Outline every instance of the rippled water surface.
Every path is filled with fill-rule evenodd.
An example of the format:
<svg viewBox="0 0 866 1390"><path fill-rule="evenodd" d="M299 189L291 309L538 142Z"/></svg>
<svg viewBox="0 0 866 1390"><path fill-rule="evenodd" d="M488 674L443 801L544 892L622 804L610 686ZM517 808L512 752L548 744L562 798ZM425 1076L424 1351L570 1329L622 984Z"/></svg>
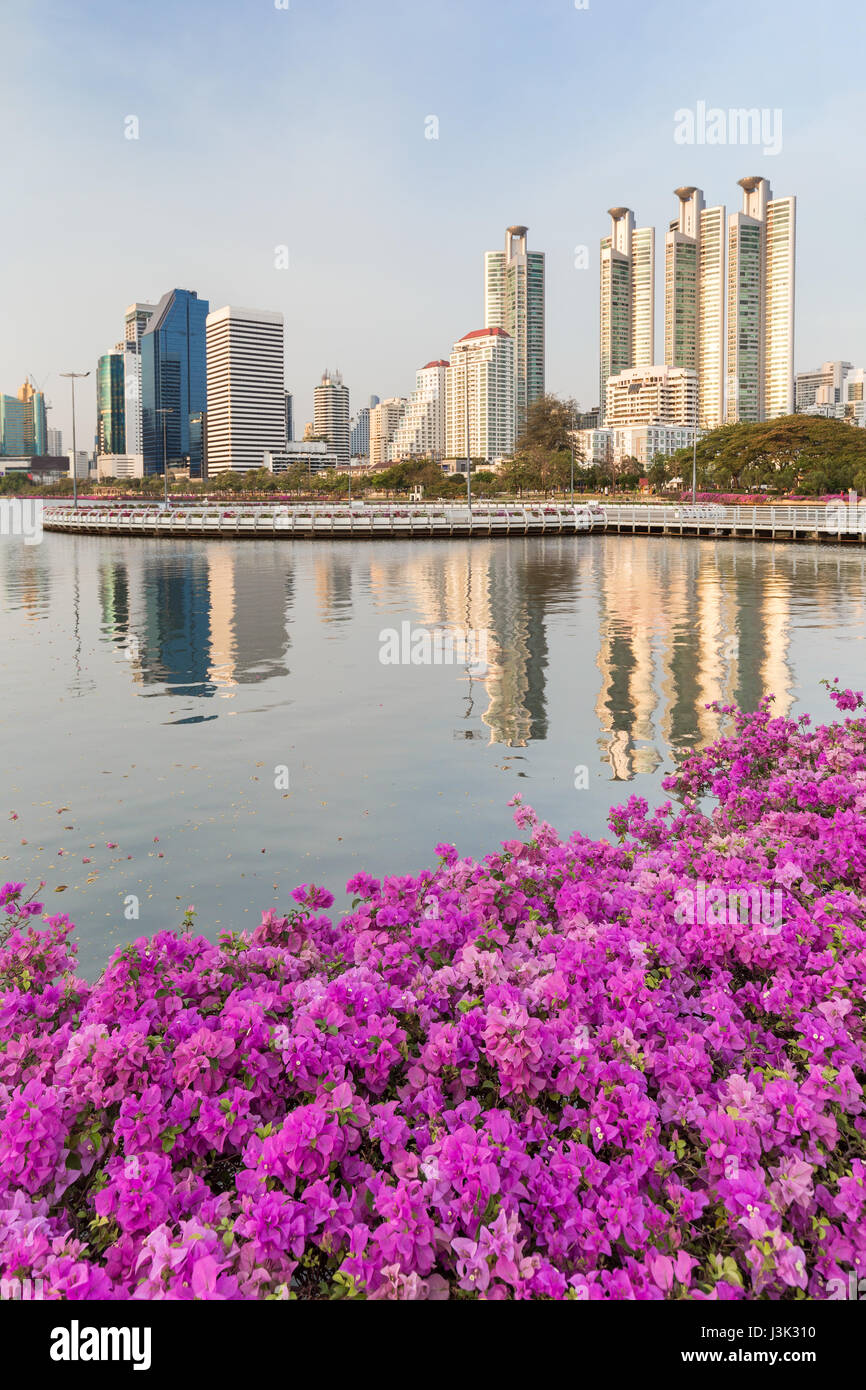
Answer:
<svg viewBox="0 0 866 1390"><path fill-rule="evenodd" d="M605 536L464 542L171 542L49 534L37 547L0 539L0 581L3 596L0 721L4 774L2 868L8 877L46 880L45 900L78 923L82 969L93 976L116 943L178 923L185 905L194 902L202 932L254 925L263 907L284 903L296 882L325 882L338 896L352 872L413 873L432 861L435 842L454 841L462 853L482 856L513 832L508 800L516 791L560 829L603 833L608 809L636 792L653 799L678 756L717 734L721 722L705 705L715 699L752 706L771 690L782 713L803 707L823 716L833 709L817 682L829 674L861 689L866 682L863 555L854 549ZM446 625L487 635L486 674L458 665L382 665L382 633L404 623L433 630Z"/></svg>

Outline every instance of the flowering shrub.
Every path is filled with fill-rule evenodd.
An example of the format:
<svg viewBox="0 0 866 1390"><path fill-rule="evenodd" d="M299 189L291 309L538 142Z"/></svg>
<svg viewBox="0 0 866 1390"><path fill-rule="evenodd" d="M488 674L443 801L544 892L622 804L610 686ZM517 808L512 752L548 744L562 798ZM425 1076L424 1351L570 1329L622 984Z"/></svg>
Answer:
<svg viewBox="0 0 866 1390"><path fill-rule="evenodd" d="M333 923L327 890L302 884L285 916L268 910L253 934L224 934L216 945L186 929L136 941L115 953L97 984L75 978L71 923L62 915L44 919L19 882L0 890L7 930L0 961L0 1274L43 1279L48 1298L715 1299L825 1297L829 1280L863 1274L866 1257L866 1121L863 1100L866 961L866 724L861 697L831 686L845 719L823 728L774 717L769 701L749 715L732 710L733 734L687 760L666 785L677 799L652 812L638 796L610 814L614 842L560 837L518 801L515 818L526 834L477 864L440 845L438 867L417 877L353 878L353 911ZM674 902L695 883L778 885L785 911L775 923L684 921Z"/></svg>

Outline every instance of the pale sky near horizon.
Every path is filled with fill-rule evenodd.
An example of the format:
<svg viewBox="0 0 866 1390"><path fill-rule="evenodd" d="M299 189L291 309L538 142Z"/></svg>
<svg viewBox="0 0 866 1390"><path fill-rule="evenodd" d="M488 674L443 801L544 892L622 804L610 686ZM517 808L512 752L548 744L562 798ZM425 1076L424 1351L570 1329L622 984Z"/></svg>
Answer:
<svg viewBox="0 0 866 1390"><path fill-rule="evenodd" d="M590 0L583 10L571 0L290 0L286 10L267 0L153 0L146 6L99 0L0 0L6 198L0 219L0 391L14 395L30 373L54 405L48 417L71 445L68 369L93 373L78 389L79 447L93 447L96 360L122 336L124 308L133 300L155 301L172 286L194 289L215 308L228 303L283 311L286 321L286 384L295 394L296 434L311 415L313 388L325 366L342 370L354 412L369 397L409 394L417 366L448 354L455 339L483 323L483 252L502 247L507 224L527 223L530 247L547 253L547 387L590 407L598 402L598 241L608 231L607 207L630 205L639 225L656 225L656 359L662 358L663 232L675 212L674 187L698 184L709 203L740 208L739 177L757 173L770 179L774 194L798 197L797 370L837 357L866 364L866 282L861 272L866 190L862 177L864 10L852 0L808 6L803 0ZM782 111L782 148L775 156L755 146L675 143L675 112L698 104ZM288 246L289 269L275 268L275 247ZM588 247L589 268L576 268L575 249ZM139 139L125 138L135 116ZM437 117L438 140L425 137Z"/></svg>

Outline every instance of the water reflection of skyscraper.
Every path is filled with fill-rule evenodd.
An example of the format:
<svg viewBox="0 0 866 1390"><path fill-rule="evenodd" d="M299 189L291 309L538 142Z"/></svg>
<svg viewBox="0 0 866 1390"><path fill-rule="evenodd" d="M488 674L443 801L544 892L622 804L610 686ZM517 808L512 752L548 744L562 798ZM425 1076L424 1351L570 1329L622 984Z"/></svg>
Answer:
<svg viewBox="0 0 866 1390"><path fill-rule="evenodd" d="M545 565L538 551L478 541L447 553L445 564L440 563L441 549L417 546L407 555L392 559L374 555L370 568L370 589L379 604L394 612L394 604L405 605L408 589L418 624L486 634L486 673L479 675L457 666L455 676L468 684L464 721L478 720L489 729L489 742L518 746L547 737L544 683L547 654L544 609L547 595L556 592L558 581L553 567ZM486 709L475 699L478 688L486 693Z"/></svg>
<svg viewBox="0 0 866 1390"><path fill-rule="evenodd" d="M294 570L283 549L264 541L251 556L235 547L211 546L208 551L211 638L209 677L219 687L252 683L289 673L284 659L290 642L285 618L294 593Z"/></svg>
<svg viewBox="0 0 866 1390"><path fill-rule="evenodd" d="M113 641L124 647L135 680L147 685L163 685L174 694L208 698L227 687L288 674L284 658L289 645L285 611L293 590L293 575L283 551L273 546L256 547L255 564L238 548L217 544L186 553L155 551L134 554L130 561L115 561L101 566L99 590L104 629Z"/></svg>
<svg viewBox="0 0 866 1390"><path fill-rule="evenodd" d="M30 621L45 617L48 613L51 599L51 574L44 555L38 547L31 547L18 543L8 543L1 546L4 559L4 585L7 605L11 609L23 609Z"/></svg>
<svg viewBox="0 0 866 1390"><path fill-rule="evenodd" d="M314 558L315 586L322 620L329 623L349 621L352 616L352 581L353 567L343 554L329 550L318 554Z"/></svg>
<svg viewBox="0 0 866 1390"><path fill-rule="evenodd" d="M624 536L474 544L442 548L417 542L399 548L336 556L330 548L311 557L322 622L343 622L353 618L353 593L369 594L392 626L408 616L421 625L487 633L487 671L454 668L462 731L515 747L548 738L547 683L550 617L574 611L576 591L596 595L600 686L596 705L601 755L617 779L627 780L716 737L725 720L705 707L711 700L754 707L761 695L772 689L780 714L790 709L792 681L788 654L796 551L785 549L773 555L741 544L676 542ZM132 647L132 678L203 697L286 672L286 609L293 597L293 570L282 547L263 544L250 548L217 544L185 552L151 547L99 570L104 624L116 641Z"/></svg>
<svg viewBox="0 0 866 1390"><path fill-rule="evenodd" d="M130 672L134 683L143 684L143 675L140 646L132 630L130 580L128 568L123 562L111 560L101 562L98 567L98 590L103 632L121 651L130 664Z"/></svg>
<svg viewBox="0 0 866 1390"><path fill-rule="evenodd" d="M600 601L598 666L603 678L596 709L602 733L598 743L615 779L624 780L659 767L668 749L676 757L719 736L724 720L717 712L704 708L709 702L738 703L753 709L763 693L775 693L775 711L785 714L791 706L790 633L790 575L779 569L768 586L758 587L754 551L688 542L658 546L651 540L620 537L586 548L583 559L592 567Z"/></svg>
<svg viewBox="0 0 866 1390"><path fill-rule="evenodd" d="M214 695L214 686L208 681L210 639L208 569L206 556L201 550L188 554L174 553L170 556L149 555L144 563L143 592L145 607L141 645L143 682L147 685L164 684L175 694L208 697Z"/></svg>

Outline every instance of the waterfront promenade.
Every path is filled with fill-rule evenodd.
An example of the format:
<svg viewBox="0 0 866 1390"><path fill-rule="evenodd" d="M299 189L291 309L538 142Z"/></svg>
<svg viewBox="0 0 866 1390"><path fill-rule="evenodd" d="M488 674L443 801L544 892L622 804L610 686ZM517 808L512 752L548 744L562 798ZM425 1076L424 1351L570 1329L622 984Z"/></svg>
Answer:
<svg viewBox="0 0 866 1390"><path fill-rule="evenodd" d="M866 533L862 527L848 525L837 510L822 504L721 506L716 504L512 504L478 503L473 505L435 504L213 505L191 504L183 506L88 505L48 505L42 521L46 530L78 533L164 537L340 539L446 538L565 534L592 532L638 535L863 544Z"/></svg>

